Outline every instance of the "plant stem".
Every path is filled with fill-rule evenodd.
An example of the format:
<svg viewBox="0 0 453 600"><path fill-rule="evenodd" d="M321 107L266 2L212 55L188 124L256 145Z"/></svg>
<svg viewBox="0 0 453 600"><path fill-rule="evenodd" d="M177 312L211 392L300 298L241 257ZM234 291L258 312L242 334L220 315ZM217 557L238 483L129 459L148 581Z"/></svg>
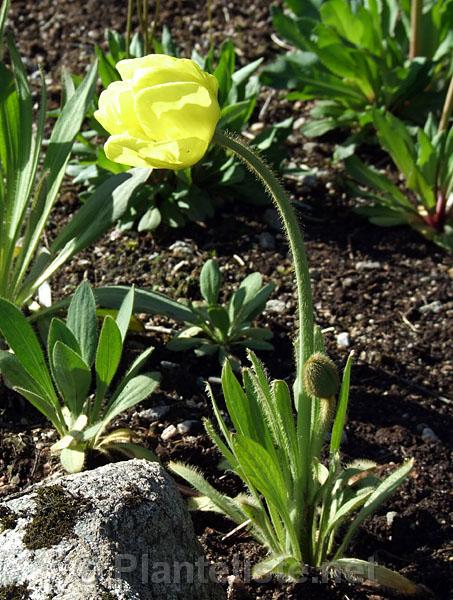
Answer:
<svg viewBox="0 0 453 600"><path fill-rule="evenodd" d="M272 171L259 156L243 142L217 130L212 140L222 147L233 151L242 162L261 180L279 212L285 229L294 263L298 303L299 330L296 342L296 379L294 387L294 400L297 413L297 427L302 466L299 480L295 483L299 493L296 502L296 514L293 520L296 530L300 530L300 542L303 547L303 557L306 562L311 562L311 536L309 499L311 495L312 473L312 453L311 448L312 422L312 399L301 387L303 365L313 353L314 339L313 307L309 271L303 236L293 207L282 186Z"/></svg>
<svg viewBox="0 0 453 600"><path fill-rule="evenodd" d="M126 35L126 58L130 58L130 46L131 38L132 24L133 4L134 0L128 0L127 14Z"/></svg>
<svg viewBox="0 0 453 600"><path fill-rule="evenodd" d="M212 0L207 0L207 12L208 16L209 38L209 49L210 53L212 51L214 46L213 35L212 11Z"/></svg>
<svg viewBox="0 0 453 600"><path fill-rule="evenodd" d="M143 11L144 33L143 31L144 39L144 55L147 55L149 52L148 20L149 16L149 11L148 0L143 0Z"/></svg>
<svg viewBox="0 0 453 600"><path fill-rule="evenodd" d="M441 118L439 124L439 131L443 131L447 130L449 123L450 118L453 108L453 77L452 75L447 93L442 112Z"/></svg>
<svg viewBox="0 0 453 600"><path fill-rule="evenodd" d="M411 5L411 36L410 43L409 58L412 59L420 55L421 49L421 30L422 20L423 0L412 0Z"/></svg>
<svg viewBox="0 0 453 600"><path fill-rule="evenodd" d="M153 18L153 22L151 30L149 37L149 46L151 50L153 47L154 42L156 34L158 22L159 22L160 10L160 0L155 0L155 9Z"/></svg>

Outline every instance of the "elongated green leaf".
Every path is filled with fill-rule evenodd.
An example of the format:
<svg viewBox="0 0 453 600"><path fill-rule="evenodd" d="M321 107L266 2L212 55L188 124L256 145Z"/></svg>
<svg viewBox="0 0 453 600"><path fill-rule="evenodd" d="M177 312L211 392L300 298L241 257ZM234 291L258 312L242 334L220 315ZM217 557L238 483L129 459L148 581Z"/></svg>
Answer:
<svg viewBox="0 0 453 600"><path fill-rule="evenodd" d="M220 331L223 336L227 336L230 325L230 321L228 313L226 309L221 306L214 307L209 307L208 310L209 319L214 326L216 328Z"/></svg>
<svg viewBox="0 0 453 600"><path fill-rule="evenodd" d="M0 61L3 60L3 38L6 22L7 15L9 10L10 0L3 0L2 5L0 8Z"/></svg>
<svg viewBox="0 0 453 600"><path fill-rule="evenodd" d="M217 303L219 293L221 285L221 275L219 267L216 261L210 258L203 266L200 275L200 290L203 297L209 305L213 305Z"/></svg>
<svg viewBox="0 0 453 600"><path fill-rule="evenodd" d="M225 361L222 371L222 387L228 412L236 431L246 436L256 438L256 433L255 422L253 418L253 413L251 406L243 389L233 372L229 361Z"/></svg>
<svg viewBox="0 0 453 600"><path fill-rule="evenodd" d="M93 95L97 76L97 67L95 63L72 97L66 103L53 129L43 166L43 173L47 173L45 201L38 214L33 216L34 226L33 230L27 241L27 248L25 248L21 263L21 276L26 272L33 258L41 238L42 231L48 220L49 214L55 202L66 168L75 138L79 131L88 107ZM22 288L18 291L18 296L23 303L31 294L49 275L45 275L35 286L28 284L32 289Z"/></svg>
<svg viewBox="0 0 453 600"><path fill-rule="evenodd" d="M289 518L287 498L287 487L281 472L281 466L275 462L267 450L251 439L245 436L238 434L233 440L233 445L241 470L257 489L263 495L267 502L272 504L280 513L287 526L290 520Z"/></svg>
<svg viewBox="0 0 453 600"><path fill-rule="evenodd" d="M124 342L126 336L129 329L130 321L133 313L134 301L135 288L133 285L130 290L125 297L121 305L116 318L116 323L118 327L121 334L122 341Z"/></svg>
<svg viewBox="0 0 453 600"><path fill-rule="evenodd" d="M9 387L14 388L23 388L31 391L35 394L45 398L45 393L41 385L32 377L21 363L16 355L10 352L0 350L0 371Z"/></svg>
<svg viewBox="0 0 453 600"><path fill-rule="evenodd" d="M110 384L118 368L121 358L123 346L121 332L113 317L107 316L104 320L99 339L96 355L96 361L95 365L97 378L97 382L96 395L102 397Z"/></svg>
<svg viewBox="0 0 453 600"><path fill-rule="evenodd" d="M204 496L206 496L226 515L231 519L238 524L241 524L248 519L234 500L222 494L209 484L199 471L195 468L178 462L171 462L166 466L169 470L185 480Z"/></svg>
<svg viewBox="0 0 453 600"><path fill-rule="evenodd" d="M353 358L353 352L351 352L348 358L343 375L338 404L335 417L331 435L330 449L330 453L334 454L339 451L343 435L349 399L350 377Z"/></svg>
<svg viewBox="0 0 453 600"><path fill-rule="evenodd" d="M80 355L81 351L80 346L72 331L69 329L63 321L57 318L53 318L50 325L47 342L47 350L49 358L51 358L53 353L53 349L57 341L60 341Z"/></svg>
<svg viewBox="0 0 453 600"><path fill-rule="evenodd" d="M414 462L413 460L409 460L398 468L392 474L385 478L368 499L348 529L336 554L335 559L340 558L348 546L354 534L367 517L374 513L377 508L398 488L412 469Z"/></svg>
<svg viewBox="0 0 453 600"><path fill-rule="evenodd" d="M135 458L139 459L143 459L147 460L151 462L158 462L158 459L156 455L153 451L138 444L131 442L119 442L115 443L113 442L102 445L102 447L105 451L110 452L118 452L131 459Z"/></svg>
<svg viewBox="0 0 453 600"><path fill-rule="evenodd" d="M20 297L22 301L28 298L32 293L36 289L70 258L97 239L122 216L127 209L132 195L138 187L146 181L150 173L150 169L132 169L131 171L112 176L99 186L93 194L72 218L59 234L51 246L52 260L40 274L34 274L33 279L27 278L20 291Z"/></svg>
<svg viewBox="0 0 453 600"><path fill-rule="evenodd" d="M72 299L68 310L67 319L67 327L72 331L80 346L81 352L81 356L89 367L93 364L96 351L97 339L97 328L96 305L93 293L88 282L84 280L77 289Z"/></svg>
<svg viewBox="0 0 453 600"><path fill-rule="evenodd" d="M33 329L19 309L7 300L0 298L0 331L24 368L29 374L41 387L46 397L56 402L57 400L43 351L40 345L37 337Z"/></svg>
<svg viewBox="0 0 453 600"><path fill-rule="evenodd" d="M148 290L142 289L136 289L134 299L134 312L139 313L154 314L158 314L167 316L181 322L191 321L193 314L191 309L176 301L162 294ZM124 299L131 289L127 286L108 286L95 289L94 293L97 303L104 308L108 308L119 309ZM41 310L31 318L35 320L53 313L66 307L69 303L69 299L65 299L53 304L50 308Z"/></svg>
<svg viewBox="0 0 453 600"><path fill-rule="evenodd" d="M61 422L54 407L47 401L39 395L29 389L18 387L13 388L25 398L38 410L50 421L57 431L61 434L63 433L63 427Z"/></svg>
<svg viewBox="0 0 453 600"><path fill-rule="evenodd" d="M420 597L425 596L425 592L421 588L404 576L381 565L375 563L353 558L342 558L328 562L330 567L338 569L361 579L376 583L382 586L396 590L401 593L407 595Z"/></svg>
<svg viewBox="0 0 453 600"><path fill-rule="evenodd" d="M91 382L91 370L81 356L61 341L57 341L53 349L53 372L56 384L65 404L69 409L72 415L76 417L80 415L82 411L84 403L87 398Z"/></svg>
<svg viewBox="0 0 453 600"><path fill-rule="evenodd" d="M151 372L132 377L117 395L113 397L103 417L103 423L107 424L110 421L116 416L147 398L156 388L160 380L160 374L156 372Z"/></svg>

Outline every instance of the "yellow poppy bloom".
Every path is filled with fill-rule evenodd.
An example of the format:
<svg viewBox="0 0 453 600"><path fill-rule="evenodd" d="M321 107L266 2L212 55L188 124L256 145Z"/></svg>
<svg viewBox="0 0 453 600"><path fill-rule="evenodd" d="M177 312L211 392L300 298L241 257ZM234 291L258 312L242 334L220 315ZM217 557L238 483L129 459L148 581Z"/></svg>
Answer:
<svg viewBox="0 0 453 600"><path fill-rule="evenodd" d="M217 78L203 71L193 60L176 58L165 55L153 54L145 57L120 61L116 66L123 80L114 82L100 95L99 107L94 116L110 134L104 148L108 158L114 162L137 167L163 168L177 170L192 166L200 160L206 152L221 114L217 98L218 87Z"/></svg>

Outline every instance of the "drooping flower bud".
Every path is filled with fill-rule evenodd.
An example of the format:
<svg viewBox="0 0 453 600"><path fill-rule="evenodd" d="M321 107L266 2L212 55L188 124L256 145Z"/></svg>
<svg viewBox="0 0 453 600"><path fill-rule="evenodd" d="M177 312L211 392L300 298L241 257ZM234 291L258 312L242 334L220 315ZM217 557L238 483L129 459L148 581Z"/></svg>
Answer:
<svg viewBox="0 0 453 600"><path fill-rule="evenodd" d="M312 355L307 361L304 366L303 373L303 382L305 390L311 395L318 398L327 399L334 397L337 393L340 385L340 381L338 371L332 360L325 354L319 352Z"/></svg>

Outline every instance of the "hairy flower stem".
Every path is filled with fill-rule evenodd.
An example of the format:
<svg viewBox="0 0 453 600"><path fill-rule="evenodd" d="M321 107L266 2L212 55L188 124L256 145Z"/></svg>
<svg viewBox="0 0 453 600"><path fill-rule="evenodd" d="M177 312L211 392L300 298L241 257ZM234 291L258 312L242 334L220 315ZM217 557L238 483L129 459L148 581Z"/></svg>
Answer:
<svg viewBox="0 0 453 600"><path fill-rule="evenodd" d="M234 152L241 161L261 180L279 212L285 229L294 263L298 303L299 330L296 342L296 380L294 390L294 399L297 412L297 428L299 436L299 447L304 467L301 469L299 487L301 492L296 504L297 515L294 519L295 528L300 528L303 557L306 562L311 562L310 538L311 534L309 502L312 479L312 450L311 446L312 430L312 397L302 390L302 371L305 363L314 352L314 333L313 306L308 264L303 237L295 211L282 186L272 171L254 151L240 140L217 130L212 140L219 145Z"/></svg>

